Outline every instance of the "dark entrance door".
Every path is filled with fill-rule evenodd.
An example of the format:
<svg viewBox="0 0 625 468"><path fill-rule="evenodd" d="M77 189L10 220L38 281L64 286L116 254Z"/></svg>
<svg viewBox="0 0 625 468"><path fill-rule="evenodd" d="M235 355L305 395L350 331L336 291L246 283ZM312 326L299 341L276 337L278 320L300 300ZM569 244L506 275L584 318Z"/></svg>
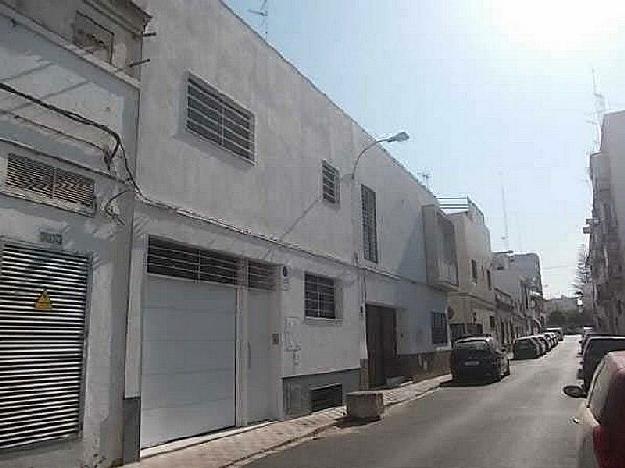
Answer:
<svg viewBox="0 0 625 468"><path fill-rule="evenodd" d="M397 353L396 350L396 314L394 309L378 306L366 305L366 327L368 358L368 366L369 384L370 388L384 386L387 378L393 376Z"/></svg>

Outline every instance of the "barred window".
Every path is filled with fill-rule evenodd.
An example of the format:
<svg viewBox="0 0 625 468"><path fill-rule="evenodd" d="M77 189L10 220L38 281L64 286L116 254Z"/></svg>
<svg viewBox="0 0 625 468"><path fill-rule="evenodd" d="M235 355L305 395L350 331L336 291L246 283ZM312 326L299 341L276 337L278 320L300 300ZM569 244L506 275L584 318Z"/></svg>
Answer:
<svg viewBox="0 0 625 468"><path fill-rule="evenodd" d="M8 154L7 172L4 190L40 201L46 200L60 207L73 208L91 213L95 212L95 185L93 180L76 173L67 171L51 165L40 162L36 160L14 154Z"/></svg>
<svg viewBox="0 0 625 468"><path fill-rule="evenodd" d="M431 312L431 324L432 344L447 344L448 342L447 321L447 317L445 313Z"/></svg>
<svg viewBox="0 0 625 468"><path fill-rule="evenodd" d="M305 316L310 317L315 317L335 319L337 317L336 308L336 288L334 279L307 273L305 275Z"/></svg>
<svg viewBox="0 0 625 468"><path fill-rule="evenodd" d="M361 187L362 215L363 245L365 259L374 262L378 262L377 224L376 219L376 192L363 185Z"/></svg>
<svg viewBox="0 0 625 468"><path fill-rule="evenodd" d="M186 127L189 131L222 147L248 160L254 160L254 117L252 113L237 104L231 99L221 93L211 86L194 77L189 76L187 86L187 106Z"/></svg>
<svg viewBox="0 0 625 468"><path fill-rule="evenodd" d="M325 161L322 161L322 189L323 199L331 203L339 204L340 192L340 184L339 171L334 167Z"/></svg>

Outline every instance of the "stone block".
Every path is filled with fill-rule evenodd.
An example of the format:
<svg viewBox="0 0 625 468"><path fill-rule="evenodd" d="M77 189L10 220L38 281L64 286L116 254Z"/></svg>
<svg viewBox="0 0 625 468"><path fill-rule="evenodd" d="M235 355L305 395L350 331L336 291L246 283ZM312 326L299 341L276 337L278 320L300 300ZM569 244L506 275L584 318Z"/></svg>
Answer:
<svg viewBox="0 0 625 468"><path fill-rule="evenodd" d="M379 420L384 412L383 393L378 391L357 391L355 392L351 392L346 395L347 414L348 418L359 420Z"/></svg>

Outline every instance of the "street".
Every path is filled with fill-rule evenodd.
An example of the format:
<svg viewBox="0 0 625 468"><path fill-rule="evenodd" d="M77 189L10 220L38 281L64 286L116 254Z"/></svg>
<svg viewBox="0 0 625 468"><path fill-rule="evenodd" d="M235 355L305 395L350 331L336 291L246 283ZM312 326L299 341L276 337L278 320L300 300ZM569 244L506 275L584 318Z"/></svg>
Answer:
<svg viewBox="0 0 625 468"><path fill-rule="evenodd" d="M422 398L390 409L381 421L362 426L331 430L316 439L256 461L248 466L252 468L314 468L362 467L399 468L554 468L575 466L575 444L576 426L570 421L581 401L568 398L562 394L561 387L576 380L578 336L567 336L564 341L547 355L535 360L511 361L513 374L496 384L467 386L447 385Z"/></svg>

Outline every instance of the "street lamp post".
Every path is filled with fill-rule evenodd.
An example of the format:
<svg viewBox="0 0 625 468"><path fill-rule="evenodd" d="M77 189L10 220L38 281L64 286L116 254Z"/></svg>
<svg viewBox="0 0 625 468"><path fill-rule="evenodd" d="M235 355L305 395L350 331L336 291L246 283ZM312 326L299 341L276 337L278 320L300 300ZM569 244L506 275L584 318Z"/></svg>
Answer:
<svg viewBox="0 0 625 468"><path fill-rule="evenodd" d="M390 137L376 140L371 143L364 148L358 155L355 161L351 175L353 180L355 177L355 173L359 162L362 156L370 149L378 144L385 142L391 143L394 142L401 142L405 141L409 139L409 136L406 132L402 131Z"/></svg>

